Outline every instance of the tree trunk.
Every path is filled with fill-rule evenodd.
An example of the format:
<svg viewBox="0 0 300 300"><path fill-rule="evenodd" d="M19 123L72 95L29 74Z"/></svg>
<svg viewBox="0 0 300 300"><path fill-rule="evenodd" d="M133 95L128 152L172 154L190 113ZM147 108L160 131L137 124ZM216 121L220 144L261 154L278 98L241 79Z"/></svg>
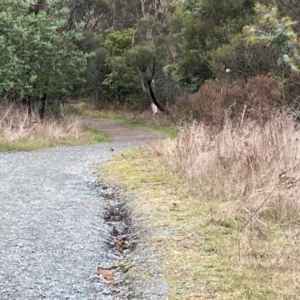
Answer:
<svg viewBox="0 0 300 300"><path fill-rule="evenodd" d="M150 95L153 103L156 105L159 110L169 116L174 124L176 125L177 124L175 119L169 111L158 102L155 96L152 86L152 80L148 80L147 83L149 90Z"/></svg>
<svg viewBox="0 0 300 300"><path fill-rule="evenodd" d="M66 117L65 116L65 108L63 103L60 99L59 101L59 115L60 113L59 117L62 118Z"/></svg>
<svg viewBox="0 0 300 300"><path fill-rule="evenodd" d="M31 117L32 115L31 101L31 97L29 96L27 97L22 99L22 102L25 107L26 104L27 108L28 116Z"/></svg>
<svg viewBox="0 0 300 300"><path fill-rule="evenodd" d="M144 0L140 0L141 4L141 8L143 17L146 18L145 6L145 2L147 1Z"/></svg>
<svg viewBox="0 0 300 300"><path fill-rule="evenodd" d="M40 99L41 103L40 114L39 112L40 116L40 119L43 120L45 116L45 112L46 104L47 94L45 93L44 92L41 98Z"/></svg>
<svg viewBox="0 0 300 300"><path fill-rule="evenodd" d="M155 96L152 86L152 80L148 80L147 83L149 90L150 95L153 102L161 112L165 112L163 113L169 114L169 112L161 105L158 102Z"/></svg>

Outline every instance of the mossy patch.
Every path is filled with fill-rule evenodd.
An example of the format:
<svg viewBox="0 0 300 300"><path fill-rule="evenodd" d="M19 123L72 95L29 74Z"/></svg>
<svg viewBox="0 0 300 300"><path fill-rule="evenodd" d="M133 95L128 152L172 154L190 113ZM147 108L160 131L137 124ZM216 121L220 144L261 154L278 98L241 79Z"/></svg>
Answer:
<svg viewBox="0 0 300 300"><path fill-rule="evenodd" d="M108 133L101 131L93 129L89 129L89 132L93 140L97 143L110 142L111 140L111 138Z"/></svg>

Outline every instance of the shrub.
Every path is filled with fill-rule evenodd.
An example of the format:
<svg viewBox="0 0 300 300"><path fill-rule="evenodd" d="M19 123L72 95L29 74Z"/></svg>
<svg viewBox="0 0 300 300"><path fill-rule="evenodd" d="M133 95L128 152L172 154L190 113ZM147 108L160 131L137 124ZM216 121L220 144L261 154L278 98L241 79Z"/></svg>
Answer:
<svg viewBox="0 0 300 300"><path fill-rule="evenodd" d="M193 108L198 111L199 118L204 124L220 128L224 126L228 117L235 125L247 119L253 120L263 124L273 116L273 111L280 105L282 104L282 84L274 78L269 76L257 76L246 81L242 79L231 84L221 84L220 82L212 81L206 82L199 91L199 92L190 96L190 103Z"/></svg>

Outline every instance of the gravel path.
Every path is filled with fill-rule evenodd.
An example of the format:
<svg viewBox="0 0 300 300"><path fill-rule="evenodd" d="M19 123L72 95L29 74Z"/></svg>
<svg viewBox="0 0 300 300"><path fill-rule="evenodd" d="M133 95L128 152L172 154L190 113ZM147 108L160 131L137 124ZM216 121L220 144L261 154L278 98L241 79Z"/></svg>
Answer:
<svg viewBox="0 0 300 300"><path fill-rule="evenodd" d="M105 282L97 277L97 266L102 265L111 265L116 259L112 253L107 251L106 238L109 233L109 229L103 218L104 202L93 187L94 178L93 171L93 164L98 164L110 158L112 154L111 147L118 151L136 147L148 140L157 139L156 134L140 130L125 128L119 125L93 120L85 120L88 126L108 131L116 137L112 143L87 146L66 147L30 152L6 153L0 155L0 292L0 300L27 299L96 299L105 300L118 298L112 296Z"/></svg>

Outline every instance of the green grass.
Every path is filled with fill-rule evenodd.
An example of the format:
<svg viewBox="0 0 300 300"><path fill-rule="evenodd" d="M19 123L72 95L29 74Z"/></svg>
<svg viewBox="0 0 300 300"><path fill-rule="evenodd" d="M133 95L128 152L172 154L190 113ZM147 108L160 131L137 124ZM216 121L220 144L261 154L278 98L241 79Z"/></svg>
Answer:
<svg viewBox="0 0 300 300"><path fill-rule="evenodd" d="M89 132L92 138L96 143L100 143L109 142L111 141L111 138L108 133L101 131L100 131L93 129L89 129Z"/></svg>
<svg viewBox="0 0 300 300"><path fill-rule="evenodd" d="M177 130L173 127L166 125L156 125L150 124L145 120L124 120L120 119L117 122L126 126L133 127L137 127L149 130L152 130L160 133L166 137L173 139L176 138L177 134Z"/></svg>
<svg viewBox="0 0 300 300"><path fill-rule="evenodd" d="M50 147L50 145L44 142L40 142L27 140L26 139L24 140L10 141L0 140L0 153L2 152L21 151L29 151L43 149Z"/></svg>

